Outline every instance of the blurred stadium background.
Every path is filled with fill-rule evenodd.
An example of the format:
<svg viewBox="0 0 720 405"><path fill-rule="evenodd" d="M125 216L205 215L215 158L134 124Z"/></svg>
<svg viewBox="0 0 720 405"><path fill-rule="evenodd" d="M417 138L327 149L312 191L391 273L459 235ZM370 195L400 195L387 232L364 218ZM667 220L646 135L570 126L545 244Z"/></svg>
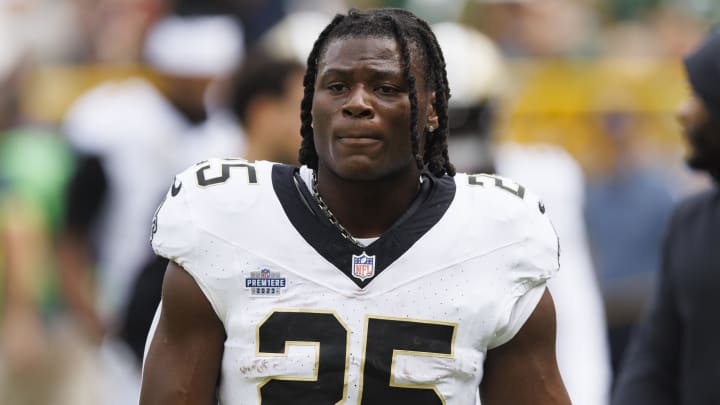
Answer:
<svg viewBox="0 0 720 405"><path fill-rule="evenodd" d="M502 78L492 79L504 86L497 98L497 122L494 136L500 141L524 144L545 143L562 147L577 161L585 177L584 197L590 249L604 304L608 328L610 341L613 367L617 367L623 342L651 290L655 263L639 269L617 269L608 264L626 257L655 257L663 233L631 235L647 222L664 223L666 210L654 217L639 218L657 203L653 195L621 197L636 185L621 186L615 180L639 168L648 176L637 181L639 190L651 183L672 201L709 185L706 177L689 172L682 163L685 145L673 112L689 91L682 67L682 56L696 45L720 16L720 2L713 0L388 0L384 1L216 0L0 0L0 134L30 127L52 133L59 144L68 144L62 125L70 106L85 92L108 81L140 76L162 86L154 70L145 64L144 41L152 25L168 13L186 16L224 14L236 19L242 29L243 49L250 50L261 44L279 54L288 52L288 37L275 42L266 34L294 13L312 12L330 16L354 8L389 6L407 8L432 23L451 21L474 27L492 40L503 56ZM8 269L23 255L43 259L28 265L32 274L21 276L40 315L40 324L66 322L61 314L65 305L58 292L54 247L63 221L64 195L73 167L73 150L68 145L68 152L53 165L34 148L13 148L11 137L0 136L0 212L3 234L22 235L0 246L0 303L3 313L0 329L0 404L99 403L81 400L83 388L65 389L69 402L47 402L42 392L9 394L22 389L23 370L45 381L58 381L58 371L39 358L48 354L32 341L49 342L46 338L18 337L9 328L14 295L9 286L19 284ZM48 182L48 170L56 176L42 192L59 196L36 216L31 210L13 181ZM71 362L88 354L82 349L51 355ZM23 333L42 335L47 327L21 325ZM647 247L622 237L657 240ZM24 231L37 225L38 234L24 235ZM70 341L84 339L69 331ZM22 165L33 165L25 174ZM634 277L645 272L649 277Z"/></svg>
<svg viewBox="0 0 720 405"><path fill-rule="evenodd" d="M632 122L634 135L647 144L647 152L669 157L668 163L676 160L682 141L673 117L674 109L687 91L679 58L697 42L718 14L720 5L710 0L590 0L568 1L561 0L391 1L224 1L217 0L206 5L179 6L185 14L231 12L241 19L261 19L263 23L247 23L255 30L246 39L249 45L284 14L304 10L320 11L330 14L350 7L393 6L408 8L431 22L458 21L478 28L497 42L508 59L507 68L512 88L504 96L502 125L498 131L499 136L524 141L547 141L563 145L591 172L602 169L612 151L605 135L604 117L622 114ZM13 42L26 37L34 64L23 84L23 115L28 119L52 124L60 121L71 102L84 91L105 80L143 74L141 51L142 37L148 26L161 14L159 0L94 0L59 2L36 0L4 0L4 24L9 25L1 40Z"/></svg>

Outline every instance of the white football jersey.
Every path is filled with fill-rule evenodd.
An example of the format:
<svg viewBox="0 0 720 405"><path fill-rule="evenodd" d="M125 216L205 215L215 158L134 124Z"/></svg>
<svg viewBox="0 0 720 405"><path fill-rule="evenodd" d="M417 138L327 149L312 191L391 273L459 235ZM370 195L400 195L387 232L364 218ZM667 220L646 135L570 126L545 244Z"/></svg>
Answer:
<svg viewBox="0 0 720 405"><path fill-rule="evenodd" d="M272 163L225 159L201 162L177 176L153 223L152 245L156 253L177 262L194 278L227 330L219 395L222 404L453 404L464 405L476 403L486 351L507 342L516 334L539 302L547 281L558 269L558 241L541 202L523 187L506 179L487 175L423 176L422 192L403 217L377 240L362 249L344 238L319 209L307 186L311 170Z"/></svg>

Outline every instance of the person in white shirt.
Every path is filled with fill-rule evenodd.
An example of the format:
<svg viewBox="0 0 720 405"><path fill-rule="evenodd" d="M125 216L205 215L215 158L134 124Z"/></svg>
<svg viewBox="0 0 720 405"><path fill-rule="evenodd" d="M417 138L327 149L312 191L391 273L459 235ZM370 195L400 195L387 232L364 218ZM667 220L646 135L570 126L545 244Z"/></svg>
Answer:
<svg viewBox="0 0 720 405"><path fill-rule="evenodd" d="M144 59L158 79L156 83L140 77L100 84L78 98L69 109L62 123L63 131L72 146L81 157L68 191L68 211L59 246L61 283L68 306L87 334L101 345L103 359L120 359L102 371L108 373L108 387L118 394L108 396L122 403L137 402L140 364L118 335L132 286L143 265L153 256L147 245L147 224L168 186L166 179L181 168L209 156L223 157L242 153L242 133L229 114L215 108L218 104L208 98L210 83L227 78L235 69L243 55L242 27L232 18L223 16L178 17L169 15L151 27L145 44Z"/></svg>

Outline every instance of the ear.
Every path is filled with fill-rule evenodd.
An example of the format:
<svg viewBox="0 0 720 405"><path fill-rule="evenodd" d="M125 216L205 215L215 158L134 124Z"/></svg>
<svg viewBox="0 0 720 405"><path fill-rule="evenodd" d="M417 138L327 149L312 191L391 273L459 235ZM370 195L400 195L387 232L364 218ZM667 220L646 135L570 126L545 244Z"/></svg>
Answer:
<svg viewBox="0 0 720 405"><path fill-rule="evenodd" d="M431 132L429 128L431 127L437 129L439 125L439 121L437 113L434 105L436 98L434 90L428 98L428 101L426 109L426 117L427 117L425 125L426 129Z"/></svg>

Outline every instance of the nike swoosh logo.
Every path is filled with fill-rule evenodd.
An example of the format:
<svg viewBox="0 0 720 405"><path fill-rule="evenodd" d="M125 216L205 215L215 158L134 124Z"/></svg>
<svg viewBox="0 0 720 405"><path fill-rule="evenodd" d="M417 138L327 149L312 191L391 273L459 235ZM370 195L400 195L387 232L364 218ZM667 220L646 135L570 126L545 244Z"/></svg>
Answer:
<svg viewBox="0 0 720 405"><path fill-rule="evenodd" d="M171 189L171 196L174 197L179 193L182 187L182 182L178 182L180 183L178 185L176 181L174 181L172 186Z"/></svg>

